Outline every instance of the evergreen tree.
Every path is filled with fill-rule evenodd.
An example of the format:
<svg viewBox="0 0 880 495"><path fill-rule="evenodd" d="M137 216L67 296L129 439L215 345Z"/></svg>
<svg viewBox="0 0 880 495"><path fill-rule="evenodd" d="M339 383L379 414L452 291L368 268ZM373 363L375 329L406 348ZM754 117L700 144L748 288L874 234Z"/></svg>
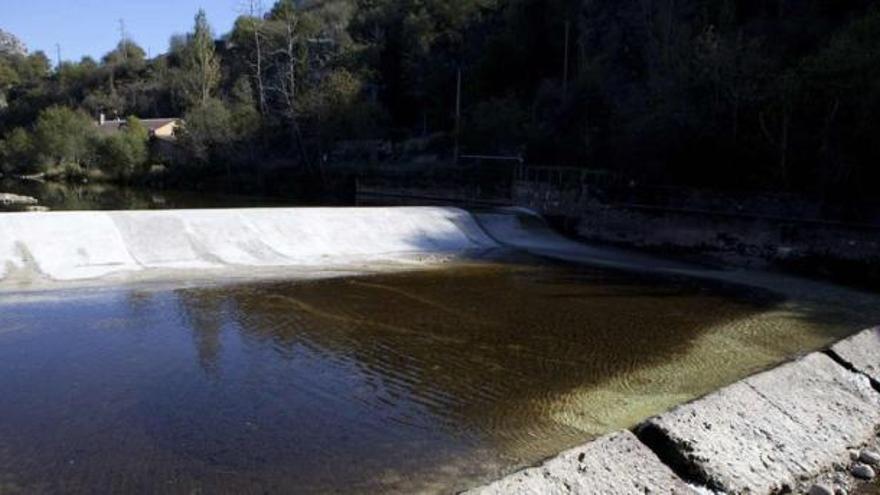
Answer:
<svg viewBox="0 0 880 495"><path fill-rule="evenodd" d="M187 41L183 63L183 80L185 84L185 95L187 104L192 107L205 104L212 98L218 87L221 78L220 61L216 53L213 31L208 23L206 14L204 10L200 10L195 18L194 30Z"/></svg>

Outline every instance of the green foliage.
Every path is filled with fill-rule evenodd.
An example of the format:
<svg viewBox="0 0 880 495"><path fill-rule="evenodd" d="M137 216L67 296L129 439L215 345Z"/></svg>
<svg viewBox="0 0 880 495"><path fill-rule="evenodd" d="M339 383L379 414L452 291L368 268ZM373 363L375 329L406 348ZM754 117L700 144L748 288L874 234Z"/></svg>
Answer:
<svg viewBox="0 0 880 495"><path fill-rule="evenodd" d="M257 109L254 99L252 86L246 77L243 77L238 80L233 88L230 96L231 102L231 119L233 128L232 130L237 141L250 141L254 139L259 130L261 123L261 117Z"/></svg>
<svg viewBox="0 0 880 495"><path fill-rule="evenodd" d="M134 42L128 40L124 40L117 45L116 49L106 54L102 60L103 64L115 66L123 66L134 69L141 68L146 64L146 52Z"/></svg>
<svg viewBox="0 0 880 495"><path fill-rule="evenodd" d="M212 98L189 111L185 116L185 124L179 136L180 145L187 155L190 166L200 167L205 165L213 158L223 159L224 151L228 149L234 137L234 126L232 114L227 106L220 100Z"/></svg>
<svg viewBox="0 0 880 495"><path fill-rule="evenodd" d="M130 179L140 172L144 172L149 158L149 150L148 146L149 132L137 117L129 117L121 132L105 137L96 139L96 163L101 170L112 177L125 180Z"/></svg>
<svg viewBox="0 0 880 495"><path fill-rule="evenodd" d="M7 90L21 82L20 76L11 62L4 57L0 57L0 90Z"/></svg>
<svg viewBox="0 0 880 495"><path fill-rule="evenodd" d="M866 185L880 180L875 164L880 158L880 122L880 13L865 0L783 2L682 0L675 2L647 2L639 0L278 0L264 13L255 8L237 20L231 33L216 40L203 11L198 13L191 33L173 37L167 53L149 60L135 43L126 39L99 61L65 62L53 71L45 54L0 56L0 136L5 169L33 169L39 165L98 165L114 177L137 175L148 160L144 137L127 131L106 139L83 135L91 132L82 113L187 118L176 149L165 162L174 169L209 176L224 168L227 175L273 159L308 165L344 141L372 138L398 142L432 134L449 144L455 124L456 74L462 73L462 147L466 153L522 153L531 162L608 168L647 181L733 187L783 188L824 194L871 194Z"/></svg>
<svg viewBox="0 0 880 495"><path fill-rule="evenodd" d="M183 85L183 95L187 106L191 107L206 104L215 92L220 81L220 62L215 52L215 42L213 32L208 22L204 10L200 10L195 18L194 30L183 49L183 62L179 76Z"/></svg>
<svg viewBox="0 0 880 495"><path fill-rule="evenodd" d="M44 165L69 165L80 166L87 165L92 157L90 153L92 140L96 133L96 129L88 115L82 112L59 106L52 106L40 112L34 131L34 146L39 162Z"/></svg>
<svg viewBox="0 0 880 495"><path fill-rule="evenodd" d="M296 2L293 0L278 0L273 6L267 16L267 20L276 21L282 21L286 19L293 18L297 12Z"/></svg>
<svg viewBox="0 0 880 495"><path fill-rule="evenodd" d="M4 140L0 140L0 172L5 174L12 173L22 173L26 174L40 172L34 159L33 143L30 135L24 128L16 128L8 134Z"/></svg>

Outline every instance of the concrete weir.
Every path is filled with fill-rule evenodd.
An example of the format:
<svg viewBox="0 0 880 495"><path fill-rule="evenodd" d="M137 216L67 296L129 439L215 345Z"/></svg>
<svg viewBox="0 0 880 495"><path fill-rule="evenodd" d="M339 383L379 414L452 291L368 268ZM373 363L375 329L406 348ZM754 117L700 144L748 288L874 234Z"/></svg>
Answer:
<svg viewBox="0 0 880 495"><path fill-rule="evenodd" d="M43 213L0 213L0 289L26 290L139 281L173 281L229 277L249 279L287 277L309 277L317 273L349 273L428 265L464 254L503 248L604 267L685 275L702 275L695 267L605 247L594 247L568 240L550 229L537 213L518 208L502 208L473 213L454 207L378 207L374 208L263 208L245 209L51 212Z"/></svg>
<svg viewBox="0 0 880 495"><path fill-rule="evenodd" d="M454 208L272 208L266 209L142 211L23 213L0 214L0 283L14 282L16 286L91 280L107 277L126 278L174 278L201 269L218 275L225 271L244 271L257 277L260 269L348 267L367 262L391 262L410 261L418 254L450 254L499 246L477 225L470 213Z"/></svg>
<svg viewBox="0 0 880 495"><path fill-rule="evenodd" d="M798 360L742 380L707 396L649 419L634 429L635 435L627 431L618 432L562 454L539 467L527 469L472 492L476 494L541 493L627 494L634 493L750 493L754 494L805 493L816 480L833 480L839 484L851 483L846 467L853 462L853 453L866 446L876 446L880 429L880 391L874 388L880 363L880 328L868 330L835 345L826 352L812 353ZM673 471L682 478L666 476Z"/></svg>

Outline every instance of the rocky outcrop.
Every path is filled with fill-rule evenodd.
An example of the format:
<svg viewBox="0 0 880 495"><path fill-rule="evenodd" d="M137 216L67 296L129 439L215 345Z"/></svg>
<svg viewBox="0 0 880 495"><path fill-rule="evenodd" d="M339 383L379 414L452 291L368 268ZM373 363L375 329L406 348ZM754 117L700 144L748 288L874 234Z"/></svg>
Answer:
<svg viewBox="0 0 880 495"><path fill-rule="evenodd" d="M15 36L0 29L0 54L26 55L28 54L28 50L25 44Z"/></svg>

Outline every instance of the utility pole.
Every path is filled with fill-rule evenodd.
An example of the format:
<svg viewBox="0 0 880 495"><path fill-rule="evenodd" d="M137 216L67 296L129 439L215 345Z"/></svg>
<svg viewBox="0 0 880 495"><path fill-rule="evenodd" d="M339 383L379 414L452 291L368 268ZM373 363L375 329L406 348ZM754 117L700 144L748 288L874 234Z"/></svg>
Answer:
<svg viewBox="0 0 880 495"><path fill-rule="evenodd" d="M127 51L128 45L126 29L125 23L124 19L120 18L118 22L119 22L119 28L121 40L121 49L123 62L127 62Z"/></svg>
<svg viewBox="0 0 880 495"><path fill-rule="evenodd" d="M57 42L55 46L56 50L56 54L57 66L59 69L61 66L62 61L61 56L61 45Z"/></svg>
<svg viewBox="0 0 880 495"><path fill-rule="evenodd" d="M461 117L461 96L462 74L460 65L457 72L456 106L455 111L455 128L454 135L455 139L454 150L454 162L457 166L459 160L460 148Z"/></svg>
<svg viewBox="0 0 880 495"><path fill-rule="evenodd" d="M570 21L566 20L564 30L564 50L563 73L563 95L567 95L568 82L569 62L569 43Z"/></svg>

